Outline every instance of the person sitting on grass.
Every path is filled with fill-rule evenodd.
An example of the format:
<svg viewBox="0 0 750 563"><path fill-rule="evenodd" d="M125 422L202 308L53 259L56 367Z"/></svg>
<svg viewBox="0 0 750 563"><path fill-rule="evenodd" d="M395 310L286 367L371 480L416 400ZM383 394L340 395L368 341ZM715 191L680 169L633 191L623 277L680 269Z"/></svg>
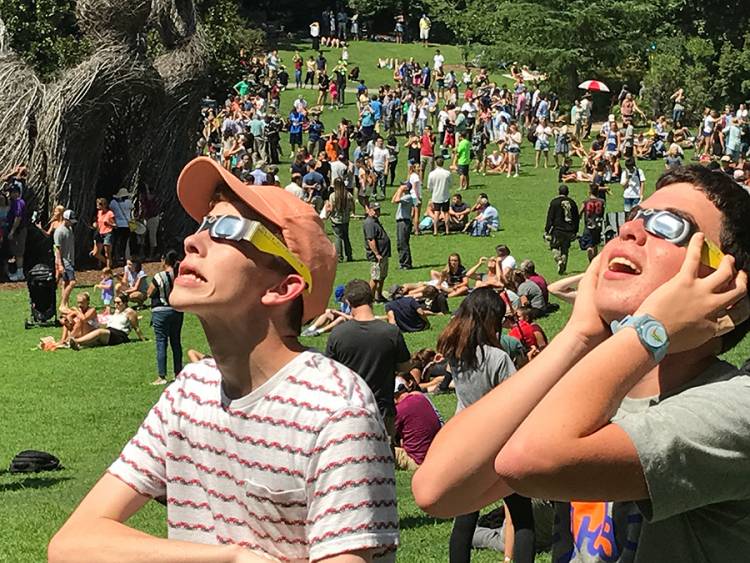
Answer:
<svg viewBox="0 0 750 563"><path fill-rule="evenodd" d="M499 174L505 172L505 160L503 156L499 150L493 150L491 154L487 156L485 160L486 164L486 174Z"/></svg>
<svg viewBox="0 0 750 563"><path fill-rule="evenodd" d="M469 280L466 269L462 264L460 255L457 253L451 253L445 267L441 272L434 270L431 271L431 279L445 279L447 286L447 297L457 297L468 293L468 288Z"/></svg>
<svg viewBox="0 0 750 563"><path fill-rule="evenodd" d="M397 325L402 332L418 332L430 329L429 316L443 314L439 311L434 312L427 304L435 301L439 292L435 287L427 285L422 292L421 299L419 300L407 295L396 298L389 301L385 304L386 316L387 320L390 324Z"/></svg>
<svg viewBox="0 0 750 563"><path fill-rule="evenodd" d="M457 193L452 196L451 204L448 211L449 231L461 232L466 225L471 210L467 204L463 200L462 195Z"/></svg>
<svg viewBox="0 0 750 563"><path fill-rule="evenodd" d="M126 294L120 294L114 299L115 310L107 319L106 327L97 328L80 337L69 336L67 343L69 347L75 350L82 348L119 345L129 341L129 334L132 329L141 341L145 341L146 339L140 329L137 312L127 306L127 298Z"/></svg>
<svg viewBox="0 0 750 563"><path fill-rule="evenodd" d="M534 310L535 319L547 315L547 303L541 288L534 281L527 279L522 270L514 270L513 274L513 278L520 300L521 305L525 307L529 307Z"/></svg>
<svg viewBox="0 0 750 563"><path fill-rule="evenodd" d="M433 349L429 348L422 348L411 356L411 367L409 373L420 389L424 392L432 392L436 390L447 377L450 383L451 376L445 359Z"/></svg>
<svg viewBox="0 0 750 563"><path fill-rule="evenodd" d="M334 298L339 308L335 309L327 308L315 321L302 331L301 336L309 337L316 336L329 332L338 325L352 318L351 313L351 307L343 300L345 285L337 285L334 291Z"/></svg>
<svg viewBox="0 0 750 563"><path fill-rule="evenodd" d="M395 424L395 461L396 469L414 471L421 465L434 438L442 426L442 420L429 398L418 388L414 390L408 390L417 384L409 373L404 373L395 379L394 399L396 411Z"/></svg>
<svg viewBox="0 0 750 563"><path fill-rule="evenodd" d="M98 326L96 309L90 306L90 294L87 292L79 292L76 297L76 307L71 308L64 306L60 307L61 316L59 320L62 325L62 335L58 342L58 346L67 344L70 338L80 338L95 330Z"/></svg>
<svg viewBox="0 0 750 563"><path fill-rule="evenodd" d="M140 260L134 259L129 259L126 264L120 282L115 285L115 293L119 295L124 295L127 304L132 301L136 304L136 307L141 307L146 299L146 294L148 286L148 278Z"/></svg>
<svg viewBox="0 0 750 563"><path fill-rule="evenodd" d="M490 204L488 196L483 193L480 196L472 211L476 212L476 216L466 226L463 231L468 232L473 236L490 236L491 232L499 230L500 226L499 214L496 208Z"/></svg>

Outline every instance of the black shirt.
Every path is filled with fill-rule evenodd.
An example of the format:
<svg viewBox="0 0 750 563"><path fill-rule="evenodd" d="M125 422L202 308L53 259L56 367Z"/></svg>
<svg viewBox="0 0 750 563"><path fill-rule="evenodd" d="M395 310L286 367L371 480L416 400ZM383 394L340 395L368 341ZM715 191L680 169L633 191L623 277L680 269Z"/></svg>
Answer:
<svg viewBox="0 0 750 563"><path fill-rule="evenodd" d="M448 278L447 282L449 286L454 286L461 283L466 275L466 271L465 267L461 265L454 274L449 271Z"/></svg>
<svg viewBox="0 0 750 563"><path fill-rule="evenodd" d="M386 303L385 308L386 312L392 311L397 325L402 332L418 332L427 328L427 324L423 318L419 315L418 311L421 307L420 303L414 298L409 296L404 296Z"/></svg>
<svg viewBox="0 0 750 563"><path fill-rule="evenodd" d="M396 370L398 364L408 361L410 357L409 351L398 327L379 320L365 321L349 320L333 329L327 344L326 355L353 370L363 378L372 391L382 415L395 415L395 406L393 396Z"/></svg>
<svg viewBox="0 0 750 563"><path fill-rule="evenodd" d="M368 241L375 240L377 250L379 255L386 258L391 256L391 242L389 236L376 217L368 216L363 223L363 230L365 242L365 249L368 260L373 262L376 261L376 256L370 248Z"/></svg>
<svg viewBox="0 0 750 563"><path fill-rule="evenodd" d="M576 202L567 196L560 195L551 201L548 210L545 232L550 233L552 229L572 233L577 233L579 225L579 211Z"/></svg>

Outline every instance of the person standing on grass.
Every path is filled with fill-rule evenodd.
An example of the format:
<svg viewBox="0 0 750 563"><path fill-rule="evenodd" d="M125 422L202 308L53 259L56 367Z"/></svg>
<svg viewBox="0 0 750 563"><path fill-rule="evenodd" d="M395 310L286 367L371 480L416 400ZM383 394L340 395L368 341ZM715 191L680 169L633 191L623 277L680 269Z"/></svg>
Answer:
<svg viewBox="0 0 750 563"><path fill-rule="evenodd" d="M352 247L349 236L349 229L350 219L354 212L355 208L355 203L352 195L345 187L344 181L340 176L333 179L333 191L329 197L326 207L334 236L334 241L339 263L343 262L345 256L347 262L352 262L353 258Z"/></svg>
<svg viewBox="0 0 750 563"><path fill-rule="evenodd" d="M384 282L388 274L388 266L391 253L391 240L379 220L381 210L379 202L371 202L367 208L367 216L363 222L363 234L365 241L365 248L367 259L371 262L370 277L370 288L375 302L385 302L386 300L383 295Z"/></svg>
<svg viewBox="0 0 750 563"><path fill-rule="evenodd" d="M112 268L112 250L113 232L116 226L115 217L107 202L106 198L97 198L96 202L97 212L97 216L93 226L96 230L94 239L95 243L94 249L92 256L100 262L105 268Z"/></svg>
<svg viewBox="0 0 750 563"><path fill-rule="evenodd" d="M463 301L447 326L438 339L436 351L447 360L456 390L457 405L456 410L457 415L514 375L516 370L511 358L502 348L498 338L506 312L506 304L493 288L484 287L475 290ZM534 525L530 499L516 495L508 495L504 500L508 506L515 527L514 560L520 563L534 563ZM449 542L449 563L468 563L471 559L472 540L479 514L478 510L455 518Z"/></svg>
<svg viewBox="0 0 750 563"><path fill-rule="evenodd" d="M558 196L552 199L549 205L545 229L545 233L548 240L556 263L558 267L558 274L563 274L566 270L570 245L577 235L580 219L578 206L573 199L569 197L569 191L568 186L563 184L558 187Z"/></svg>
<svg viewBox="0 0 750 563"><path fill-rule="evenodd" d="M635 159L630 158L625 161L625 167L622 171L620 181L621 185L625 187L623 194L624 208L625 213L629 213L633 207L639 205L642 197L646 179L644 172L637 165Z"/></svg>
<svg viewBox="0 0 750 563"><path fill-rule="evenodd" d="M56 273L62 285L61 298L61 307L70 308L70 298L72 291L76 284L75 259L75 239L73 231L73 226L77 221L74 212L68 208L63 214L63 223L55 229L53 234L55 261Z"/></svg>
<svg viewBox="0 0 750 563"><path fill-rule="evenodd" d="M243 184L208 158L197 158L187 165L178 180L177 195L190 216L201 224L196 233L185 239L185 255L169 301L174 308L199 316L213 356L186 367L150 411L140 429L49 544L49 560L54 563L88 560L94 552L99 561L262 563L271 560L315 561L322 563L364 563L394 560L399 539L393 460L376 401L367 385L351 370L303 346L297 341L302 323L325 311L335 276L335 251L313 209L285 191ZM168 539L158 538L126 526L125 522L151 499L166 500Z"/></svg>
<svg viewBox="0 0 750 563"><path fill-rule="evenodd" d="M302 135L303 129L303 125L305 118L303 114L295 107L290 111L288 123L289 139L291 150L290 158L293 158L297 150L304 147Z"/></svg>
<svg viewBox="0 0 750 563"><path fill-rule="evenodd" d="M435 137L431 126L427 125L424 130L420 138L420 152L419 163L421 171L421 180L424 181L425 174L429 174L435 167L434 159L435 143Z"/></svg>
<svg viewBox="0 0 750 563"><path fill-rule="evenodd" d="M169 249L162 258L162 270L154 275L147 291L147 296L151 301L151 310L152 314L151 323L154 329L156 346L156 355L158 376L152 385L164 385L168 382L166 378L167 368L167 346L171 346L173 358L173 364L175 379L183 368L181 334L184 314L172 307L169 300L174 284L176 273L179 269L179 264L176 251Z"/></svg>
<svg viewBox="0 0 750 563"><path fill-rule="evenodd" d="M372 155L373 170L376 176L376 180L375 195L380 191L380 196L385 200L386 194L386 186L390 165L390 152L384 145L384 141L382 137L378 136L375 141L372 151Z"/></svg>
<svg viewBox="0 0 750 563"><path fill-rule="evenodd" d="M413 211L416 205L415 198L412 192L412 185L408 182L403 182L394 194L391 201L392 203L397 204L396 213L397 248L399 256L399 269L409 270L413 268L410 246L410 238L413 226Z"/></svg>
<svg viewBox="0 0 750 563"><path fill-rule="evenodd" d="M589 187L589 195L587 199L582 202L580 209L584 224L584 230L580 240L580 245L581 249L586 251L589 262L593 261L594 257L598 254L598 247L602 241L602 229L603 227L606 202L598 196L599 192L599 186L592 183Z"/></svg>
<svg viewBox="0 0 750 563"><path fill-rule="evenodd" d="M346 284L344 292L344 301L350 306L352 318L335 327L332 331L327 343L326 356L344 365L360 376L372 390L389 437L394 441L395 413L394 392L395 376L397 372L409 371L410 365L410 354L402 334L397 326L375 318L372 307L373 297L367 282L355 278Z"/></svg>
<svg viewBox="0 0 750 563"><path fill-rule="evenodd" d="M469 135L467 131L462 131L459 136L459 142L454 153L453 160L451 168L458 171L459 177L459 190L463 191L468 189L470 185L470 181L469 176L471 160L471 143L468 137Z"/></svg>
<svg viewBox="0 0 750 563"><path fill-rule="evenodd" d="M11 281L22 281L25 279L24 272L24 256L29 222L26 203L22 196L21 187L19 183L15 182L10 184L9 191L9 207L5 218L6 224L5 235L8 241L8 252L10 256L15 259L16 273L8 276Z"/></svg>
<svg viewBox="0 0 750 563"><path fill-rule="evenodd" d="M433 235L437 237L439 222L443 222L446 236L449 234L450 224L449 218L450 204L450 191L452 179L451 172L443 167L444 161L442 157L438 156L435 160L435 169L428 174L427 187L431 194L431 200L430 205L432 209L433 219Z"/></svg>

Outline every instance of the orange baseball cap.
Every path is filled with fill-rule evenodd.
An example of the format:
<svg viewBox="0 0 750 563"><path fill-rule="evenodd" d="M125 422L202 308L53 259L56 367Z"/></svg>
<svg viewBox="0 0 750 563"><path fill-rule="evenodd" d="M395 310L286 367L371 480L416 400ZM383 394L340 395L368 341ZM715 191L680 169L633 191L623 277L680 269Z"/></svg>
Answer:
<svg viewBox="0 0 750 563"><path fill-rule="evenodd" d="M275 186L246 185L230 172L208 157L196 157L183 168L177 183L177 195L186 212L198 222L210 212L210 202L217 187L225 183L235 194L260 215L281 229L281 233L286 246L310 271L312 279L312 291L304 293L304 304L303 319L307 321L324 312L330 297L336 272L337 260L335 248L326 235L322 222L314 208L287 191Z"/></svg>

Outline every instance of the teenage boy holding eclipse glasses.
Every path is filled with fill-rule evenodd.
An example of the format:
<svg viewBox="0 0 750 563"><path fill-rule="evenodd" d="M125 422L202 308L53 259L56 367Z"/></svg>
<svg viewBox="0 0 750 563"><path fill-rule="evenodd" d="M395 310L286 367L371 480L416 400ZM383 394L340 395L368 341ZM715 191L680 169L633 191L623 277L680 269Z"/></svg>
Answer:
<svg viewBox="0 0 750 563"><path fill-rule="evenodd" d="M750 195L725 175L698 166L669 171L658 181L656 192L641 204L593 262L580 282L572 314L565 328L536 359L520 370L527 376L512 378L452 419L436 437L412 484L417 503L431 514L446 517L472 512L515 491L522 495L562 501L553 561L600 562L692 562L744 560L750 544L750 376L716 357L739 342L750 329L746 274L750 266ZM476 432L476 428L492 428L492 432Z"/></svg>
<svg viewBox="0 0 750 563"><path fill-rule="evenodd" d="M271 560L352 563L394 560L399 537L393 461L385 429L368 385L349 369L302 346L298 341L301 325L326 310L338 260L314 209L283 189L246 185L208 158L199 157L186 166L178 181L177 193L185 210L201 225L185 242L185 256L169 299L173 307L199 316L213 357L187 366L166 390L124 450L49 544L50 561L258 562ZM150 499L166 499L169 539L155 538L123 524Z"/></svg>

